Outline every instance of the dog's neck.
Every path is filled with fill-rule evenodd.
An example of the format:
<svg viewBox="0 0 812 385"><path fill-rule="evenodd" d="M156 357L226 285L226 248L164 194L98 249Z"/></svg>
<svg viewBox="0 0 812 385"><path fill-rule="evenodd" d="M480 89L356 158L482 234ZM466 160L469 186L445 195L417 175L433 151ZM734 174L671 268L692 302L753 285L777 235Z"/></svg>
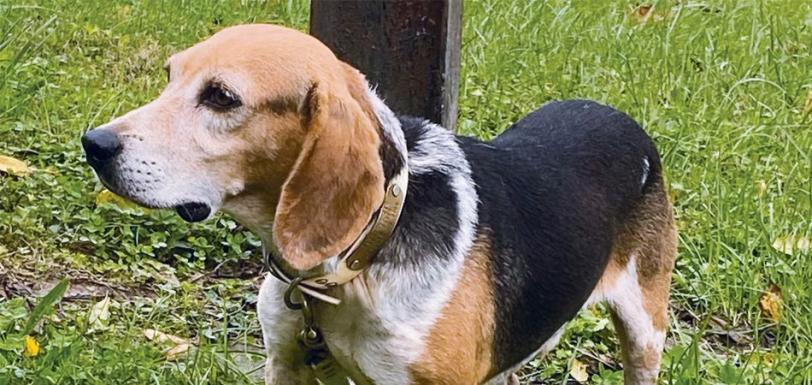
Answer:
<svg viewBox="0 0 812 385"><path fill-rule="evenodd" d="M456 136L447 129L423 119L404 117L398 118L371 89L367 94L380 124L383 142L389 141L406 162L409 174L409 186L399 223L389 241L382 248L373 265L372 273L394 267L403 267L407 265L426 263L425 258L440 261L447 259L461 260L472 244L474 237L478 199L471 176L470 167L458 143ZM384 170L388 169L386 159L382 151Z"/></svg>
<svg viewBox="0 0 812 385"><path fill-rule="evenodd" d="M409 189L398 226L390 240L381 250L375 264L380 269L435 262L426 259L438 261L461 260L473 242L477 217L477 194L471 176L470 168L455 136L444 128L421 119L403 118L399 120L408 151Z"/></svg>
<svg viewBox="0 0 812 385"><path fill-rule="evenodd" d="M469 165L455 135L447 129L423 119L407 117L397 117L371 89L368 95L381 127L383 145L381 153L387 184L391 174L397 174L403 165L399 164L392 168L393 157L406 160L409 174L408 190L398 224L389 240L381 249L369 269L368 275L386 275L391 268L411 270L412 266L422 271L437 272L455 270L453 266L461 262L475 240L478 200ZM330 258L321 267L322 271L333 271L338 259ZM397 155L390 154L388 160L384 148L388 146L394 149ZM434 269L424 267L435 264L449 264L445 267Z"/></svg>

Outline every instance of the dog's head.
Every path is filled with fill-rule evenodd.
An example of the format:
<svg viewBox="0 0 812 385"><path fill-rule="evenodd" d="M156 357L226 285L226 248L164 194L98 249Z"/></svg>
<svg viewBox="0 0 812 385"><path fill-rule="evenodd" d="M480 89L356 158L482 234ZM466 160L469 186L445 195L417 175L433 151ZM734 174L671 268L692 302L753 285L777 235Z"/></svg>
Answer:
<svg viewBox="0 0 812 385"><path fill-rule="evenodd" d="M337 59L329 49L313 37L290 29L268 25L247 25L227 28L198 44L171 57L165 65L170 81L156 100L87 133L81 139L89 162L107 188L140 204L151 208L173 208L187 221L202 221L221 208L261 234L270 237L293 268L308 269L349 246L362 230L382 201L385 183L381 148L385 141L379 117L385 106L372 100L362 74Z"/></svg>

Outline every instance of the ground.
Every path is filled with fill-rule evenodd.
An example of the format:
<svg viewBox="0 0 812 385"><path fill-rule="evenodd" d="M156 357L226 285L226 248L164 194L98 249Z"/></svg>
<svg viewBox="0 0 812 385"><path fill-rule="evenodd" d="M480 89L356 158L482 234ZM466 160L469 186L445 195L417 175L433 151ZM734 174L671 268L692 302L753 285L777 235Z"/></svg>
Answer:
<svg viewBox="0 0 812 385"><path fill-rule="evenodd" d="M812 223L812 3L801 0L772 1L660 2L645 5L624 1L591 2L479 0L465 3L459 126L461 133L489 138L541 104L553 99L590 98L616 106L638 120L654 138L663 156L668 187L675 204L680 234L679 259L674 277L670 328L662 384L812 384L812 285L812 265L809 248ZM167 56L230 24L266 21L307 29L308 1L171 1L9 0L0 2L0 155L24 161L32 170L8 169L9 159L0 158L6 169L0 172L0 384L215 383L256 383L261 369L261 341L254 309L260 264L257 238L224 215L204 224L186 225L174 213L141 210L106 195L84 161L78 138L86 130L155 97L166 81L161 67ZM521 372L524 384L557 384L578 381L594 384L621 384L617 340L601 306L586 311L568 330L557 352L533 361ZM72 284L59 302L43 296L63 277Z"/></svg>

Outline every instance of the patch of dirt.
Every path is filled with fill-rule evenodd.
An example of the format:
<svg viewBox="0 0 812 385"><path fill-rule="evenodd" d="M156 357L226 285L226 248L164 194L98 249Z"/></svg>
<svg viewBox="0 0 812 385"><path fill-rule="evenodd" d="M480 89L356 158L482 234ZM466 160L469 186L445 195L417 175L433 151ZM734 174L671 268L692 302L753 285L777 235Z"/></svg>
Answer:
<svg viewBox="0 0 812 385"><path fill-rule="evenodd" d="M719 315L711 314L698 315L694 309L672 303L672 313L678 321L690 329L695 330L704 326L703 341L709 349L720 355L725 355L731 351L748 352L757 349L770 349L775 345L777 324L765 323L756 328L745 321L743 317L738 323L732 322Z"/></svg>
<svg viewBox="0 0 812 385"><path fill-rule="evenodd" d="M108 297L125 300L136 297L153 297L156 291L151 288L128 286L112 282L89 272L68 269L59 271L60 277L68 277L71 285L64 296L62 301L72 301L93 300ZM7 299L13 297L41 297L48 293L60 280L53 274L43 273L20 267L7 268L0 265L0 298Z"/></svg>

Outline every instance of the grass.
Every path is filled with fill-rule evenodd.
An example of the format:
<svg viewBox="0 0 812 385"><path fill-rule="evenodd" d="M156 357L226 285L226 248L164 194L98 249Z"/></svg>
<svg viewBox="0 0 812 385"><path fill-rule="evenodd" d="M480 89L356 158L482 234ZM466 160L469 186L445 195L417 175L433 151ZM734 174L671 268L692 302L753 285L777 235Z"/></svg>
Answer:
<svg viewBox="0 0 812 385"><path fill-rule="evenodd" d="M658 2L644 23L628 2L600 1L591 2L482 0L465 2L459 126L462 133L489 138L547 100L588 97L619 107L643 124L659 145L677 212L681 246L673 286L673 310L661 384L812 384L812 265L808 248L785 253L773 247L777 239L812 239L812 113L803 109L812 85L812 4L803 0L694 3ZM155 97L166 81L160 66L168 55L202 39L226 25L251 22L271 22L306 29L308 13L307 1L92 1L45 0L0 2L0 154L22 159L37 170L25 178L0 174L0 384L145 383L257 383L261 340L253 309L259 264L258 239L227 217L190 227L172 213L147 211L109 203L83 159L78 139L82 132ZM593 384L621 384L617 342L601 308L594 308L573 322L559 348L547 358L534 360L522 372L524 383L565 384L583 363ZM34 302L61 278L70 278L73 284L53 311L32 316ZM143 334L148 327L188 339L194 347L171 360L165 352L177 344L148 341ZM758 302L771 285L780 288L783 305L778 323L764 317ZM32 334L43 348L36 357L26 357L22 350L25 324L32 318L38 323Z"/></svg>

